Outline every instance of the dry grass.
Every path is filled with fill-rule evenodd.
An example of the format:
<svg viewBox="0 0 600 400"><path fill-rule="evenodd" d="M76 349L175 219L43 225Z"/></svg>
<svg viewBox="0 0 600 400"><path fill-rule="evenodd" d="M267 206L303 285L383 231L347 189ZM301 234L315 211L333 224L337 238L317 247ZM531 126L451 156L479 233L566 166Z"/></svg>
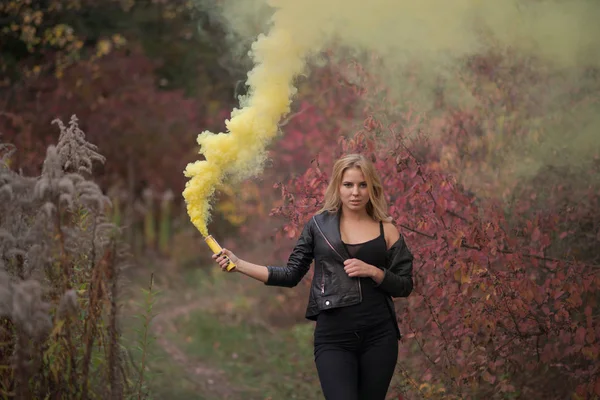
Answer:
<svg viewBox="0 0 600 400"><path fill-rule="evenodd" d="M121 272L128 259L119 228L107 222L105 213L111 204L91 178L93 161L105 161L87 141L74 116L67 127L58 121L61 133L57 146L49 146L41 175L37 177L26 177L10 169L11 157L16 149L8 145L0 145L0 327L0 397L7 399L116 399L145 397L142 379L137 379L138 372L120 342L121 333L118 325L120 280Z"/></svg>

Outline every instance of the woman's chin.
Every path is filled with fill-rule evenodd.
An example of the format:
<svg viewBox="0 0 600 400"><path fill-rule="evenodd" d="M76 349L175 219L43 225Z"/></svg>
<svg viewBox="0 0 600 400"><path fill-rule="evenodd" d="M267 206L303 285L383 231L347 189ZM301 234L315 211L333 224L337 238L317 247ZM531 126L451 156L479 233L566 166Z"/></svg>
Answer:
<svg viewBox="0 0 600 400"><path fill-rule="evenodd" d="M361 203L348 203L347 206L348 209L354 211L359 211L365 208L365 205Z"/></svg>

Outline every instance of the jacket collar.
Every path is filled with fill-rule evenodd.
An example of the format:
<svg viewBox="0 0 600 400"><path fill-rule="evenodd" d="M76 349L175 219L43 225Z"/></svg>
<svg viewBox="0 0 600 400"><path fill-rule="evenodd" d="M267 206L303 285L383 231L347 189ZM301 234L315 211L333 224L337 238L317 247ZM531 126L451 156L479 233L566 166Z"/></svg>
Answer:
<svg viewBox="0 0 600 400"><path fill-rule="evenodd" d="M315 216L315 220L318 224L322 232L335 250L345 259L351 258L341 239L340 222L340 212L324 212Z"/></svg>

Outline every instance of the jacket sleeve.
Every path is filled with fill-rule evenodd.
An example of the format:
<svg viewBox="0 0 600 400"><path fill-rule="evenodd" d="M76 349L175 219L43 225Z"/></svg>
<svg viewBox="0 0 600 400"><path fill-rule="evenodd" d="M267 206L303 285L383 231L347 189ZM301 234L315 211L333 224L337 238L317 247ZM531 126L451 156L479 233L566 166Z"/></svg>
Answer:
<svg viewBox="0 0 600 400"><path fill-rule="evenodd" d="M402 235L399 240L387 251L387 268L384 269L384 277L382 281L378 286L379 287L393 297L406 297L413 291L413 280L412 276L413 264L413 256L406 244Z"/></svg>
<svg viewBox="0 0 600 400"><path fill-rule="evenodd" d="M287 265L282 267L272 266L267 266L268 272L268 277L266 285L272 286L295 287L307 273L314 257L313 248L313 239L312 218L304 227L302 232L288 260Z"/></svg>

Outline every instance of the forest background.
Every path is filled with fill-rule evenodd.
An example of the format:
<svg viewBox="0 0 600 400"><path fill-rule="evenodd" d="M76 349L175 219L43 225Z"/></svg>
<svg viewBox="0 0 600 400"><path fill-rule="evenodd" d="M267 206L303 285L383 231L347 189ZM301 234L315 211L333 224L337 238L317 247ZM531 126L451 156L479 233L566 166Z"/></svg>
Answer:
<svg viewBox="0 0 600 400"><path fill-rule="evenodd" d="M196 137L201 130L223 131L225 119L246 89L244 82L251 65L240 48L232 49L228 30L203 4L186 1L61 0L31 1L11 0L0 4L0 213L0 397L5 398L321 399L312 357L312 324L303 318L310 275L294 290L270 288L215 268L200 235L190 223L182 197L185 165L198 159ZM599 69L593 64L572 66L557 73L540 61L492 46L464 59L460 73L450 77L423 76L418 64L394 72L410 85L392 86L370 68L378 59L326 50L298 82L299 91L270 148L263 175L219 188L209 231L224 245L250 261L283 265L306 219L317 209L334 159L345 152L358 151L370 156L383 176L392 215L415 256L415 291L409 298L396 300L400 327L404 334L390 398L597 399L600 395L599 253L600 235ZM470 101L458 101L449 88L459 86ZM263 30L261 19L246 21L257 34ZM251 41L240 41L246 51Z"/></svg>

